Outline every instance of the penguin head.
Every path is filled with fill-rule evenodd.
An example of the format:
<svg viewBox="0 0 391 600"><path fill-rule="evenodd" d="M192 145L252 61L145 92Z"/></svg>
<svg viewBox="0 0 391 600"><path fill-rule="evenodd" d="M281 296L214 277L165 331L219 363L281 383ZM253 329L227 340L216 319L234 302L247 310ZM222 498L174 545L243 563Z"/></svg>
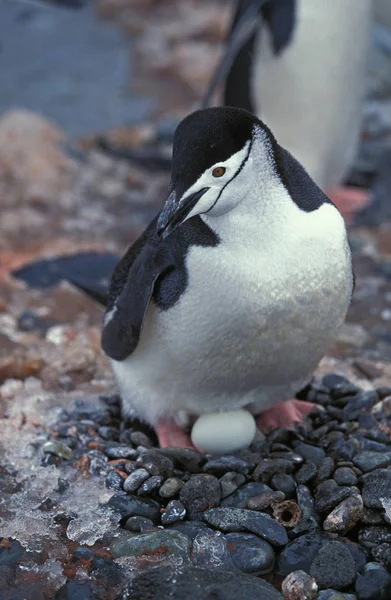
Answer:
<svg viewBox="0 0 391 600"><path fill-rule="evenodd" d="M174 138L171 177L168 198L159 216L157 227L158 234L164 238L179 225L193 216L206 214L212 217L217 217L224 214L241 202L254 184L257 174L253 159L261 144L264 156L271 156L274 138L266 126L253 115L245 110L229 107L215 107L197 111L189 115L178 125Z"/></svg>

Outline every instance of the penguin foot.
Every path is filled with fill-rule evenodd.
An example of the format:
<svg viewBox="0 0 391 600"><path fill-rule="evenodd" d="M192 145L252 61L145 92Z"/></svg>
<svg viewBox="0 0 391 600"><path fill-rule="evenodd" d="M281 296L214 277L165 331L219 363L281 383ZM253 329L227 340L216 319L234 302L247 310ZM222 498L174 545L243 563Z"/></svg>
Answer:
<svg viewBox="0 0 391 600"><path fill-rule="evenodd" d="M303 423L305 417L317 407L315 404L295 399L289 399L263 412L256 417L257 428L266 433L276 428L290 429L290 430L294 429L297 423Z"/></svg>
<svg viewBox="0 0 391 600"><path fill-rule="evenodd" d="M188 433L183 429L173 420L161 421L155 429L159 442L160 447L163 448L173 446L185 448L196 449L192 443L189 433Z"/></svg>
<svg viewBox="0 0 391 600"><path fill-rule="evenodd" d="M368 205L370 201L368 192L364 189L353 187L338 187L334 188L330 188L326 190L326 194L341 213L347 223L350 224L355 214L359 212Z"/></svg>

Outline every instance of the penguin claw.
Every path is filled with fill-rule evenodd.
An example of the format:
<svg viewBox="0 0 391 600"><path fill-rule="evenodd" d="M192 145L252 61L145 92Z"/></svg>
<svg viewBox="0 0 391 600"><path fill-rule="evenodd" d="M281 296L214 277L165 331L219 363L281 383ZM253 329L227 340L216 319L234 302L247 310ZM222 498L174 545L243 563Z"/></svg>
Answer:
<svg viewBox="0 0 391 600"><path fill-rule="evenodd" d="M317 407L315 404L295 399L290 399L270 408L257 416L256 420L257 426L260 430L266 433L276 428L290 429L290 430L294 429L297 423L303 423L305 417Z"/></svg>
<svg viewBox="0 0 391 600"><path fill-rule="evenodd" d="M160 447L163 448L173 446L196 450L195 446L193 445L189 434L185 431L173 420L168 420L160 423L155 429L158 439Z"/></svg>

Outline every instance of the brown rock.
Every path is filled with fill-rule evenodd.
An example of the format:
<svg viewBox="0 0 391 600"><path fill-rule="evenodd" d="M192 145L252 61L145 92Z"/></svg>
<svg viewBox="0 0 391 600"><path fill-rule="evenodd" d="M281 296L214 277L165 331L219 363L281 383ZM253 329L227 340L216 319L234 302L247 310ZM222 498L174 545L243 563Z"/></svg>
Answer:
<svg viewBox="0 0 391 600"><path fill-rule="evenodd" d="M282 587L281 589L284 600L315 600L317 596L318 586L315 580L305 572L300 570L291 573L286 577L282 583Z"/></svg>

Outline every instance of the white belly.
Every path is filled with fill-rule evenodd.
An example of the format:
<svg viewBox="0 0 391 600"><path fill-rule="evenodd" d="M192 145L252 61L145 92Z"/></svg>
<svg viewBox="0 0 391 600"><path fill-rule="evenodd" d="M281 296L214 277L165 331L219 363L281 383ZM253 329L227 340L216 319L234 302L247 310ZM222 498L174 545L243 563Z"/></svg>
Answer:
<svg viewBox="0 0 391 600"><path fill-rule="evenodd" d="M264 246L229 243L212 248L191 247L187 260L189 286L176 305L167 312L150 305L139 345L134 353L124 362L112 362L121 391L125 408L132 409L154 425L161 416L175 415L181 411L196 415L222 408L233 408L255 403L261 409L290 395L311 373L331 343L346 314L352 287L350 261L342 226L340 240L325 240L326 249L317 238L288 240L280 254L273 251L265 256ZM340 221L339 213L330 207Z"/></svg>
<svg viewBox="0 0 391 600"><path fill-rule="evenodd" d="M292 44L277 58L273 54L267 29L260 35L259 46L254 52L260 56L256 62L253 77L253 92L258 114L272 130L278 142L295 156L322 189L338 185L353 161L359 135L365 91L365 76L371 36L371 0L299 0L297 23Z"/></svg>

